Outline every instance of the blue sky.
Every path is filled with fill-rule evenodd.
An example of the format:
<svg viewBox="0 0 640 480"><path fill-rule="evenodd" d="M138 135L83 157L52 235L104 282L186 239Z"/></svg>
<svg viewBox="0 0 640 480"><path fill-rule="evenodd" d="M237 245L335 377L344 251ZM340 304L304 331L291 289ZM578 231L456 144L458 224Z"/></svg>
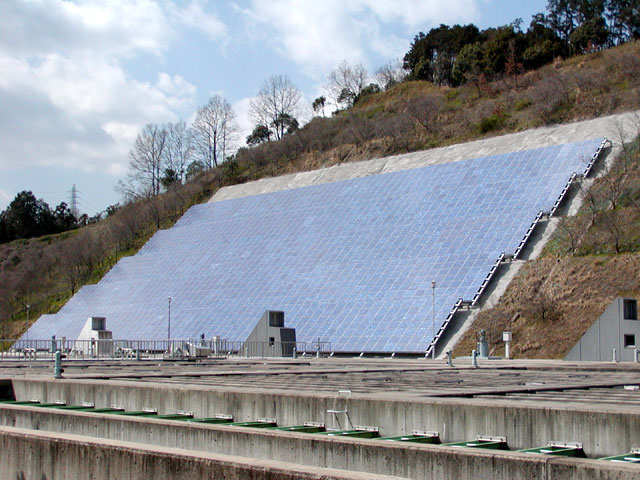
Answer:
<svg viewBox="0 0 640 480"><path fill-rule="evenodd" d="M223 95L233 106L243 139L252 128L248 115L249 102L269 75L286 74L301 91L308 105L322 93L328 73L343 60L363 64L372 76L377 68L405 54L415 34L441 24L474 23L481 28L506 24L520 17L526 29L533 14L544 11L547 1L489 0L244 0L240 1L188 0L0 0L0 209L4 209L19 190L30 190L53 206L68 200L73 183L79 191L79 210L91 215L120 200L113 186L128 172L127 154L140 128L145 124L191 120L196 109L216 93ZM310 106L300 116L310 115Z"/></svg>

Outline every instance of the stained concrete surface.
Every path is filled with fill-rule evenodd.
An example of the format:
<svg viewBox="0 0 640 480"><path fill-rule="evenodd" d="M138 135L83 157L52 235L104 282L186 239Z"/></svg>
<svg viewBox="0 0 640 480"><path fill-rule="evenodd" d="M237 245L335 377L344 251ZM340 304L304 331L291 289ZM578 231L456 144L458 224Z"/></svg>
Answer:
<svg viewBox="0 0 640 480"><path fill-rule="evenodd" d="M225 187L217 191L209 202L213 202L267 193L371 175L422 167L426 166L531 149L602 137L610 139L614 145L614 156L620 147L621 138L628 140L640 132L640 111L636 111L567 124L545 127L444 147L358 162L353 162L307 172L303 172L263 179L243 184Z"/></svg>

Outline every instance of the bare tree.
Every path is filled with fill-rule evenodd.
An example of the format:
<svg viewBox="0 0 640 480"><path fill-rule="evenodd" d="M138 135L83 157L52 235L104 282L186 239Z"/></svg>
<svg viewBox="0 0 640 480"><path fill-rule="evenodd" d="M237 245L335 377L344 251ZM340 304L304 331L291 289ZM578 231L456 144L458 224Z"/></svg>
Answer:
<svg viewBox="0 0 640 480"><path fill-rule="evenodd" d="M272 129L276 139L279 140L286 134L287 127L282 119L288 118L295 119L299 112L301 100L301 93L291 82L287 75L277 75L268 78L263 85L256 98L252 99L250 103L250 116L256 125L262 125Z"/></svg>
<svg viewBox="0 0 640 480"><path fill-rule="evenodd" d="M561 314L558 301L549 289L540 282L537 288L532 289L532 295L526 302L524 310L532 317L539 321L544 322L557 320Z"/></svg>
<svg viewBox="0 0 640 480"><path fill-rule="evenodd" d="M567 250L571 255L575 255L577 252L581 242L588 229L591 224L587 215L577 215L575 216L563 216L559 218L558 225L558 229L563 235L567 246Z"/></svg>
<svg viewBox="0 0 640 480"><path fill-rule="evenodd" d="M378 84L385 90L386 90L402 82L406 77L407 73L403 68L401 59L395 59L380 67L375 73L375 77Z"/></svg>
<svg viewBox="0 0 640 480"><path fill-rule="evenodd" d="M187 166L191 160L193 153L193 131L187 127L185 121L181 120L179 122L167 125L166 127L168 134L167 143L165 151L165 156L164 167L173 171L178 181L181 183L185 175Z"/></svg>
<svg viewBox="0 0 640 480"><path fill-rule="evenodd" d="M60 251L61 265L70 290L73 295L84 282L90 272L88 267L84 260L87 253L87 244L75 237L74 237L62 245Z"/></svg>
<svg viewBox="0 0 640 480"><path fill-rule="evenodd" d="M116 188L126 197L131 199L146 196L156 195L160 193L160 183L162 167L167 139L167 132L166 127L148 123L138 135L129 153L130 163L130 170L125 182L120 181Z"/></svg>
<svg viewBox="0 0 640 480"><path fill-rule="evenodd" d="M239 128L235 121L235 116L232 108L228 101L221 96L217 94L210 98L206 105L198 109L193 125L194 137L201 163L207 168L217 167L219 163L223 162L234 146Z"/></svg>
<svg viewBox="0 0 640 480"><path fill-rule="evenodd" d="M409 116L413 118L427 133L435 133L439 127L438 117L443 108L443 102L440 96L432 94L431 94L406 102L406 110Z"/></svg>
<svg viewBox="0 0 640 480"><path fill-rule="evenodd" d="M623 244L627 226L623 212L619 209L612 209L606 212L601 216L600 223L607 235L616 254L620 254L623 248Z"/></svg>
<svg viewBox="0 0 640 480"><path fill-rule="evenodd" d="M352 106L362 91L366 84L368 75L365 68L361 64L350 66L345 59L338 67L329 73L327 88L337 104L345 105L347 108Z"/></svg>

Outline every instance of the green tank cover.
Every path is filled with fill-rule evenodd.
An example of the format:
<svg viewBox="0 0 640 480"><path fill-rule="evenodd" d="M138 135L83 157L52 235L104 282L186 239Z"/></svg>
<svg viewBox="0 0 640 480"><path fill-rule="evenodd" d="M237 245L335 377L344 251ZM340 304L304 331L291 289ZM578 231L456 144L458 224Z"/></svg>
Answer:
<svg viewBox="0 0 640 480"><path fill-rule="evenodd" d="M158 415L153 418L172 420L185 420L192 419L194 416L192 412L177 412L179 413Z"/></svg>
<svg viewBox="0 0 640 480"><path fill-rule="evenodd" d="M16 400L0 400L0 404L21 405L35 405L40 404L40 401L38 400L18 401Z"/></svg>
<svg viewBox="0 0 640 480"><path fill-rule="evenodd" d="M228 425L241 427L260 428L266 428L273 427L277 426L277 422L271 420L267 421L260 420L256 421L240 422L231 423Z"/></svg>
<svg viewBox="0 0 640 480"><path fill-rule="evenodd" d="M297 432L304 433L318 433L327 431L323 425L299 425L297 426L289 426L273 427L269 427L269 429L281 431Z"/></svg>
<svg viewBox="0 0 640 480"><path fill-rule="evenodd" d="M413 435L394 436L386 437L382 437L378 440L396 441L403 442L422 443L435 444L440 444L440 440L438 435L417 435L411 434Z"/></svg>
<svg viewBox="0 0 640 480"><path fill-rule="evenodd" d="M317 433L321 435L340 437L368 438L379 438L379 432L371 430L355 430L331 430Z"/></svg>
<svg viewBox="0 0 640 480"><path fill-rule="evenodd" d="M124 411L112 412L117 415L130 416L138 416L142 417L149 416L153 416L157 415L157 410L145 409L144 410L136 411Z"/></svg>
<svg viewBox="0 0 640 480"><path fill-rule="evenodd" d="M228 424L232 422L232 419L222 418L218 418L214 417L212 418L188 418L184 420L187 422L201 423L212 424Z"/></svg>
<svg viewBox="0 0 640 480"><path fill-rule="evenodd" d="M640 463L640 449L633 449L631 452L624 454L606 457L601 458L598 460L604 460L616 462L633 463Z"/></svg>
<svg viewBox="0 0 640 480"><path fill-rule="evenodd" d="M518 452L524 453L570 457L587 458L581 445L577 444L555 444L551 443L546 446L518 450Z"/></svg>
<svg viewBox="0 0 640 480"><path fill-rule="evenodd" d="M509 450L507 443L505 438L499 437L478 437L477 439L468 441L448 443L443 444L443 446L469 448L493 449L504 450Z"/></svg>

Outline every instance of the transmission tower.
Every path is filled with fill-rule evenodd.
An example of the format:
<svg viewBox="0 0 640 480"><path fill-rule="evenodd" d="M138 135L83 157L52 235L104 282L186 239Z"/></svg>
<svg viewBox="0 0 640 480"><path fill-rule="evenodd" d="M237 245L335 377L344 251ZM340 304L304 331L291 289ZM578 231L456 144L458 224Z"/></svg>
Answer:
<svg viewBox="0 0 640 480"><path fill-rule="evenodd" d="M77 204L77 191L76 186L74 183L70 192L71 197L70 202L70 209L73 216L77 219L79 214Z"/></svg>

